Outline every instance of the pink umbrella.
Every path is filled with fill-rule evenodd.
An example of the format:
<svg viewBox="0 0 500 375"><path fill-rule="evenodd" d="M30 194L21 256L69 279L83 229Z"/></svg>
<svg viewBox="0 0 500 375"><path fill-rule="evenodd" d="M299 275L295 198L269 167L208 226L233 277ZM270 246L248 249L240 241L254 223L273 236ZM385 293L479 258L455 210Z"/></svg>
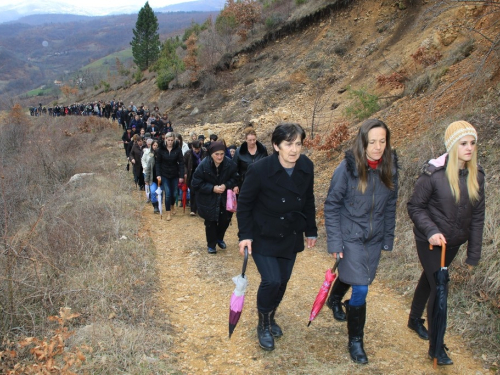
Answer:
<svg viewBox="0 0 500 375"><path fill-rule="evenodd" d="M311 323L319 313L324 305L329 293L331 287L337 275L335 273L336 270L341 257L337 256L337 259L332 269L327 269L325 276L325 280L322 285L315 300L311 311L309 320L308 327Z"/></svg>
<svg viewBox="0 0 500 375"><path fill-rule="evenodd" d="M229 327L229 338L230 338L238 322L241 315L244 304L244 296L248 283L245 273L248 259L248 250L245 246L244 253L244 259L241 276L240 274L232 278L233 282L237 285L231 297L230 302Z"/></svg>

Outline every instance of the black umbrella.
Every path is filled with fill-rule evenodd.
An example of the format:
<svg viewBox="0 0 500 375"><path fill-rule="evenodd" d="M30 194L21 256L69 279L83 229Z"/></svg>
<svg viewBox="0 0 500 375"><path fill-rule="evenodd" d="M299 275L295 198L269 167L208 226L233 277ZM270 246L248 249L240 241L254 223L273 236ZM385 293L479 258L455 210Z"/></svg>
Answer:
<svg viewBox="0 0 500 375"><path fill-rule="evenodd" d="M432 318L432 330L433 334L431 338L430 346L434 349L434 353L431 353L434 361L433 366L435 369L437 366L437 356L439 351L444 345L444 337L447 326L447 303L448 289L449 275L447 267L445 267L445 260L446 246L443 242L441 245L442 250L441 257L441 267L434 275L436 283L436 296L433 309Z"/></svg>

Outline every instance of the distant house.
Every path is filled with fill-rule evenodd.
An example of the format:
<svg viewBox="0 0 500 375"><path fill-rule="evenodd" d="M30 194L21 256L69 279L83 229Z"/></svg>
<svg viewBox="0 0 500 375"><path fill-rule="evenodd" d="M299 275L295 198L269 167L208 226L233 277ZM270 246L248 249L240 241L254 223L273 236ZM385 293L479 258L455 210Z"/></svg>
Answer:
<svg viewBox="0 0 500 375"><path fill-rule="evenodd" d="M56 86L63 86L63 82L58 80L55 80L54 83Z"/></svg>

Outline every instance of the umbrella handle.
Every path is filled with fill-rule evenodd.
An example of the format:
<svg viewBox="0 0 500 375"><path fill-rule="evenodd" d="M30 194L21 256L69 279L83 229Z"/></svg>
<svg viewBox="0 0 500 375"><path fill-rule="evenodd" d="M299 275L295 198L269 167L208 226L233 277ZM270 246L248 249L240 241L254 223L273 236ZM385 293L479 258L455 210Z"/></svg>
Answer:
<svg viewBox="0 0 500 375"><path fill-rule="evenodd" d="M332 273L336 273L335 272L339 264L341 258L338 255L335 262L335 263L331 270Z"/></svg>
<svg viewBox="0 0 500 375"><path fill-rule="evenodd" d="M445 262L446 244L443 242L441 242L442 251L441 254L441 268L445 268ZM431 250L433 250L433 246L431 243L429 246L430 251Z"/></svg>
<svg viewBox="0 0 500 375"><path fill-rule="evenodd" d="M446 245L443 241L441 244L442 249L441 256L441 268L444 268L445 266L445 257L446 249Z"/></svg>
<svg viewBox="0 0 500 375"><path fill-rule="evenodd" d="M245 275L248 259L248 248L249 247L245 246L244 251L244 260L242 270L242 277L246 276Z"/></svg>

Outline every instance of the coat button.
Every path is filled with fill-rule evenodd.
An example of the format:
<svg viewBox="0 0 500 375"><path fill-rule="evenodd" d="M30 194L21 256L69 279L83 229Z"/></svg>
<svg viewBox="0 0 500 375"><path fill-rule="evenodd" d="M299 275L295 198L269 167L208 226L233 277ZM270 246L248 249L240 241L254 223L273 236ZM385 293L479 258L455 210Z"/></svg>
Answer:
<svg viewBox="0 0 500 375"><path fill-rule="evenodd" d="M282 202L284 203L285 202L285 198L282 198Z"/></svg>
<svg viewBox="0 0 500 375"><path fill-rule="evenodd" d="M299 197L296 198L298 199L296 200L301 201L301 198Z"/></svg>
<svg viewBox="0 0 500 375"><path fill-rule="evenodd" d="M283 238L284 236L281 232L279 236Z"/></svg>
<svg viewBox="0 0 500 375"><path fill-rule="evenodd" d="M281 220L284 220L284 217L280 217Z"/></svg>

